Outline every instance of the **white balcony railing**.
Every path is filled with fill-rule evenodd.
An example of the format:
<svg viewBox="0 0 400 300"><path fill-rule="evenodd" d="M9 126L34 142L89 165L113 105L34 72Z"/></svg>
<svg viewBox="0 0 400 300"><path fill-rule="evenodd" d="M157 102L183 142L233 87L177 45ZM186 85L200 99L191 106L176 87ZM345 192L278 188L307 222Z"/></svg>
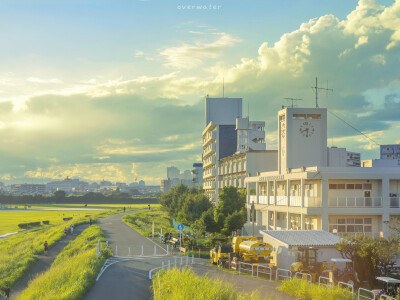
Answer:
<svg viewBox="0 0 400 300"><path fill-rule="evenodd" d="M263 204L268 205L268 196L259 196L259 204Z"/></svg>
<svg viewBox="0 0 400 300"><path fill-rule="evenodd" d="M343 207L348 208L381 208L382 206L382 198L378 197L338 197L334 198L329 198L328 205L328 207L332 207L339 208Z"/></svg>
<svg viewBox="0 0 400 300"><path fill-rule="evenodd" d="M203 157L205 157L210 154L216 151L216 144L214 143L212 144L211 144L204 148Z"/></svg>
<svg viewBox="0 0 400 300"><path fill-rule="evenodd" d="M205 181L203 184L203 188L206 189L215 189L216 184L215 181Z"/></svg>
<svg viewBox="0 0 400 300"><path fill-rule="evenodd" d="M321 203L321 198L317 197L304 197L304 207L321 207L322 201Z"/></svg>
<svg viewBox="0 0 400 300"><path fill-rule="evenodd" d="M275 204L274 201L275 201L274 196L269 196L269 203L270 205L274 205Z"/></svg>
<svg viewBox="0 0 400 300"><path fill-rule="evenodd" d="M288 202L288 197L286 196L277 196L277 200L275 201L277 201L276 205L287 206Z"/></svg>
<svg viewBox="0 0 400 300"><path fill-rule="evenodd" d="M253 203L251 202L257 203L257 196L255 195L250 195L250 203Z"/></svg>
<svg viewBox="0 0 400 300"><path fill-rule="evenodd" d="M215 156L211 156L205 159L203 164L203 168L205 168L213 164L216 164L216 158Z"/></svg>
<svg viewBox="0 0 400 300"><path fill-rule="evenodd" d="M289 200L290 206L301 207L301 196L290 196Z"/></svg>
<svg viewBox="0 0 400 300"><path fill-rule="evenodd" d="M203 146L205 146L211 141L215 140L216 138L216 132L214 131L210 132L203 138Z"/></svg>
<svg viewBox="0 0 400 300"><path fill-rule="evenodd" d="M216 175L216 169L214 168L209 168L211 169L206 169L203 174L203 178L205 179L211 177L215 177Z"/></svg>

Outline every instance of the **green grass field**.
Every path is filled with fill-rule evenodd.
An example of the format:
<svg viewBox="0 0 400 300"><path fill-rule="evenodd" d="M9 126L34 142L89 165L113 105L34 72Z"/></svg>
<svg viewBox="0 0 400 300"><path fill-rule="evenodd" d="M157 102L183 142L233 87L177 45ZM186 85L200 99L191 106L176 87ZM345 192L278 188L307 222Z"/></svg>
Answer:
<svg viewBox="0 0 400 300"><path fill-rule="evenodd" d="M83 205L67 204L60 204L50 205L36 205L31 207L32 210L23 210L24 206L19 206L20 210L0 211L0 235L24 230L18 227L18 223L36 222L38 221L49 220L51 225L57 225L63 223L63 218L72 217L75 219L82 218L86 216L93 216L107 210L123 209L125 207L128 211L148 208L147 204L124 205L118 204L97 204L90 205L84 210L75 210L65 211L61 210L53 211L45 211L49 209L75 209L83 208ZM43 211L35 211L32 209L46 209ZM152 207L159 207L159 204L153 204ZM97 210L90 210L91 208Z"/></svg>
<svg viewBox="0 0 400 300"><path fill-rule="evenodd" d="M33 222L49 220L51 225L56 225L64 223L63 218L72 217L75 219L82 218L86 216L93 216L99 213L99 211L0 211L0 235L25 230L18 227L18 224L21 223Z"/></svg>

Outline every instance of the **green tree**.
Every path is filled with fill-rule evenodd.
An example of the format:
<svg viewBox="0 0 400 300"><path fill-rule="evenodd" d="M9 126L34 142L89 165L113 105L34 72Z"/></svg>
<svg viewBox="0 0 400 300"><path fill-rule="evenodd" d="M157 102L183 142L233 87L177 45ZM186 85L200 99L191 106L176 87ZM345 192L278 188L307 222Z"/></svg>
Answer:
<svg viewBox="0 0 400 300"><path fill-rule="evenodd" d="M230 235L232 232L242 228L246 222L246 214L241 211L237 211L225 217L224 226L224 233L228 235Z"/></svg>
<svg viewBox="0 0 400 300"><path fill-rule="evenodd" d="M215 233L220 231L220 227L218 225L215 221L214 218L213 208L210 208L210 209L203 213L201 217L201 221L204 225L207 232Z"/></svg>

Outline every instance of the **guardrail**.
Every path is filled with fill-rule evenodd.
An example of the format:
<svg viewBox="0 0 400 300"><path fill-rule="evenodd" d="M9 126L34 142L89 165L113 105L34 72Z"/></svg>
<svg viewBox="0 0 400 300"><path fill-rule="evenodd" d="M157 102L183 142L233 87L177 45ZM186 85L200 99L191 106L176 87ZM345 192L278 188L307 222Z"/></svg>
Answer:
<svg viewBox="0 0 400 300"><path fill-rule="evenodd" d="M391 300L394 299L392 300L396 299L390 296L386 295L383 294L382 296L381 294L379 299L381 300L382 299L387 299Z"/></svg>
<svg viewBox="0 0 400 300"><path fill-rule="evenodd" d="M269 273L269 280L272 280L272 272L273 272L271 267L264 265L258 265L257 268L257 278L259 278L259 273L262 274L266 274L266 277ZM263 273L262 269L266 270Z"/></svg>
<svg viewBox="0 0 400 300"><path fill-rule="evenodd" d="M275 279L278 280L280 279L278 278L286 278L283 280L287 279L291 279L292 272L289 270L277 268L276 271L276 275ZM280 272L284 272L288 275L282 275L278 273Z"/></svg>
<svg viewBox="0 0 400 300"><path fill-rule="evenodd" d="M174 257L174 262L173 266L171 263L171 260L168 260L168 264L166 266L163 260L162 265L163 266L155 268L149 271L149 277L150 281L152 279L155 272L155 271L160 270L168 269L169 270L171 269L171 265L172 265L172 268L178 268L183 269L181 268L189 265L189 264L193 264L195 263L195 259L193 254L191 258L191 263L189 263L189 258L187 255L185 260L184 262L182 255L180 258L180 263L178 266L177 261L177 257Z"/></svg>
<svg viewBox="0 0 400 300"><path fill-rule="evenodd" d="M349 292L353 295L354 291L354 286L351 284L339 281L338 283L338 287L344 289Z"/></svg>
<svg viewBox="0 0 400 300"><path fill-rule="evenodd" d="M318 282L319 286L322 285L332 288L333 284L330 282L328 277L319 276ZM321 282L321 278L322 280L324 282Z"/></svg>
<svg viewBox="0 0 400 300"><path fill-rule="evenodd" d="M376 299L376 296L374 292L373 291L362 288L359 288L358 290L357 299L367 299L372 300ZM362 295L361 294L362 291L366 292L371 296L372 294L372 298L368 296Z"/></svg>
<svg viewBox="0 0 400 300"><path fill-rule="evenodd" d="M301 275L301 278L300 279L304 280L304 277L308 279L306 281L310 283L311 285L312 281L312 277L311 274L299 272L296 272L294 276L294 278L298 278L298 275Z"/></svg>
<svg viewBox="0 0 400 300"><path fill-rule="evenodd" d="M239 265L239 274L240 276L241 270L246 272L250 272L250 269L248 268L244 268L241 266L250 266L251 268L252 279L254 276L254 266L253 264L240 262Z"/></svg>

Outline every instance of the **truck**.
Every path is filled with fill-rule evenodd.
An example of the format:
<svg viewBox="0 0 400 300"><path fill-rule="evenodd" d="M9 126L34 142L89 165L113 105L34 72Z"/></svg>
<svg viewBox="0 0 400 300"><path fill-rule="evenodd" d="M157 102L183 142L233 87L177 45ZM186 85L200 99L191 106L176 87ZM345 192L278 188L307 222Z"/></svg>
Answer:
<svg viewBox="0 0 400 300"><path fill-rule="evenodd" d="M216 264L220 266L226 261L233 257L233 252L232 245L230 244L223 244L215 246L213 249L210 250L210 263L212 264Z"/></svg>

